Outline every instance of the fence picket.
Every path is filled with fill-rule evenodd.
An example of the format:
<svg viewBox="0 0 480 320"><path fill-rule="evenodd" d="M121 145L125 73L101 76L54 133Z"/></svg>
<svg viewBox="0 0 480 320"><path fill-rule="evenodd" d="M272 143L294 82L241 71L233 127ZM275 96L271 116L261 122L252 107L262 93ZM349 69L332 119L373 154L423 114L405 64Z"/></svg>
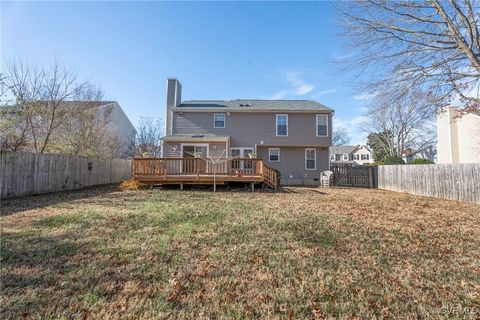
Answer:
<svg viewBox="0 0 480 320"><path fill-rule="evenodd" d="M114 160L90 159L80 157L46 154L39 154L23 152L0 152L0 199L67 190L77 189L82 187L113 183L119 182L128 179L132 177L131 166L131 160L119 159ZM90 161L93 165L92 170L88 171L88 164Z"/></svg>
<svg viewBox="0 0 480 320"><path fill-rule="evenodd" d="M480 203L480 163L473 163L471 164L442 164L420 165L387 165L378 167L378 188L394 191L404 192L419 195L429 196L467 202Z"/></svg>

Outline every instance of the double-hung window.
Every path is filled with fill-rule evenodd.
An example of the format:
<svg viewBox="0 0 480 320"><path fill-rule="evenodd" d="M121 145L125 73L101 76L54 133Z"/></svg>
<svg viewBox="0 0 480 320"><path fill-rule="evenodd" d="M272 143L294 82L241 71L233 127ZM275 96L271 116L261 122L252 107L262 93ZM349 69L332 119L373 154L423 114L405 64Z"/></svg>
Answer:
<svg viewBox="0 0 480 320"><path fill-rule="evenodd" d="M328 115L316 115L316 135L319 137L327 137L328 135Z"/></svg>
<svg viewBox="0 0 480 320"><path fill-rule="evenodd" d="M286 114L277 114L276 117L276 136L288 136L288 115Z"/></svg>
<svg viewBox="0 0 480 320"><path fill-rule="evenodd" d="M330 159L331 161L335 161L335 154L330 154Z"/></svg>
<svg viewBox="0 0 480 320"><path fill-rule="evenodd" d="M280 149L278 148L269 148L269 162L279 162L280 160Z"/></svg>
<svg viewBox="0 0 480 320"><path fill-rule="evenodd" d="M367 154L362 154L361 156L361 160L369 160L369 155Z"/></svg>
<svg viewBox="0 0 480 320"><path fill-rule="evenodd" d="M348 161L349 159L349 154L343 154L343 159L344 161Z"/></svg>
<svg viewBox="0 0 480 320"><path fill-rule="evenodd" d="M312 148L308 148L306 149L305 150L305 169L308 170L316 170L316 149Z"/></svg>
<svg viewBox="0 0 480 320"><path fill-rule="evenodd" d="M215 113L214 116L214 128L225 128L225 113Z"/></svg>

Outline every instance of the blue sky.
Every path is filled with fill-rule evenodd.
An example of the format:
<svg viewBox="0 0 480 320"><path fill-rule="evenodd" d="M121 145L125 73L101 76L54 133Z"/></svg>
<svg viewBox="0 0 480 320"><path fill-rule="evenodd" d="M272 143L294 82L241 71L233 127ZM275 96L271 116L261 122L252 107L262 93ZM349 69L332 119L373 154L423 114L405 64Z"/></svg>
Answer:
<svg viewBox="0 0 480 320"><path fill-rule="evenodd" d="M83 79L89 79L102 87L106 93L106 98L118 101L135 125L141 116L165 117L165 86L167 77L177 77L183 85L183 99L229 99L242 98L313 99L335 109L334 125L347 127L353 143L364 143L365 136L358 127L364 107L370 102L368 95L354 91L352 85L355 81L354 75L340 71L334 59L349 55L342 48L336 31L332 3L325 2L86 2L9 2L1 1L1 61L3 66L6 58L27 58L30 62L51 63L54 57L75 69Z"/></svg>

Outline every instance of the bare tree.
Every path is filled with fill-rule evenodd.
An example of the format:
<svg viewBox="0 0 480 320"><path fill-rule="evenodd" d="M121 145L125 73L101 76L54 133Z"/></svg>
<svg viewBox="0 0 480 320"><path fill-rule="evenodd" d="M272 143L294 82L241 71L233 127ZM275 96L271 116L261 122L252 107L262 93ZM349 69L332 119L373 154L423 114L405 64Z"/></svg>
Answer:
<svg viewBox="0 0 480 320"><path fill-rule="evenodd" d="M161 138L164 132L163 126L163 122L159 119L155 119L150 117L145 118L141 117L139 123L136 138L136 148L135 155L142 157L159 157L161 154Z"/></svg>
<svg viewBox="0 0 480 320"><path fill-rule="evenodd" d="M350 138L345 128L340 127L337 129L333 130L332 141L332 145L334 146L338 146L345 145L349 143L350 143Z"/></svg>
<svg viewBox="0 0 480 320"><path fill-rule="evenodd" d="M109 157L117 151L119 143L115 137L108 129L108 125L112 109L98 108L98 102L103 96L102 90L88 82L79 82L76 73L56 61L49 67L41 67L18 60L8 61L5 74L1 77L1 87L6 89L3 97L7 105L0 109L2 117L0 122L1 136L0 145L3 150L29 150L40 153L51 152L100 157Z"/></svg>
<svg viewBox="0 0 480 320"><path fill-rule="evenodd" d="M94 102L84 101L73 102L70 108L75 108L69 121L59 128L52 142L51 149L59 153L100 158L114 158L123 157L122 150L124 147L118 137L114 133L109 125L113 108L109 105L103 106L97 106Z"/></svg>
<svg viewBox="0 0 480 320"><path fill-rule="evenodd" d="M29 145L33 151L41 153L48 151L53 137L58 129L66 124L70 119L75 111L71 109L67 102L83 96L85 92L92 90L92 86L87 82L79 82L76 73L56 61L49 67L41 67L18 60L12 60L7 63L5 77L2 81L3 86L7 88L9 97L14 107L14 111L20 120L19 124L27 126Z"/></svg>
<svg viewBox="0 0 480 320"><path fill-rule="evenodd" d="M405 150L410 149L414 154L422 151L434 145L436 138L434 122L435 113L431 110L434 108L428 95L421 92L415 92L415 93L401 99L392 101L389 95L378 97L376 101L369 109L367 113L367 121L364 126L364 130L369 133L375 133L369 135L369 139L387 156L402 157Z"/></svg>
<svg viewBox="0 0 480 320"><path fill-rule="evenodd" d="M480 17L480 6L477 0L451 1L425 0L368 0L364 1L347 1L338 5L340 25L343 29L342 35L346 40L347 47L352 53L344 63L349 67L354 67L368 74L368 80L361 85L362 89L380 93L384 88L399 87L409 89L421 89L433 96L443 105L459 99L464 103L466 112L478 110L480 105L480 35L479 31Z"/></svg>

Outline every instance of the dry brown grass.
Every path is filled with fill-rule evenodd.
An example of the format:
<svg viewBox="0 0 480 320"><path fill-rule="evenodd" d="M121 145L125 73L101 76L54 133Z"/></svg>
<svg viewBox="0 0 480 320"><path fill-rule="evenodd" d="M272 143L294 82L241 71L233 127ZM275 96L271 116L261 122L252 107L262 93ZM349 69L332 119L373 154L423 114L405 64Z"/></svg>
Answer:
<svg viewBox="0 0 480 320"><path fill-rule="evenodd" d="M164 190L118 191L113 187L19 199L4 203L1 221L2 234L1 269L1 318L127 318L131 319L166 318L196 319L279 318L345 318L474 318L480 307L480 206L377 190L353 189L314 189L292 188L280 193L218 192ZM456 306L471 308L458 312Z"/></svg>
<svg viewBox="0 0 480 320"><path fill-rule="evenodd" d="M148 185L139 181L133 179L127 180L126 180L119 184L119 190L124 191L136 191L140 190L145 189L149 186Z"/></svg>

